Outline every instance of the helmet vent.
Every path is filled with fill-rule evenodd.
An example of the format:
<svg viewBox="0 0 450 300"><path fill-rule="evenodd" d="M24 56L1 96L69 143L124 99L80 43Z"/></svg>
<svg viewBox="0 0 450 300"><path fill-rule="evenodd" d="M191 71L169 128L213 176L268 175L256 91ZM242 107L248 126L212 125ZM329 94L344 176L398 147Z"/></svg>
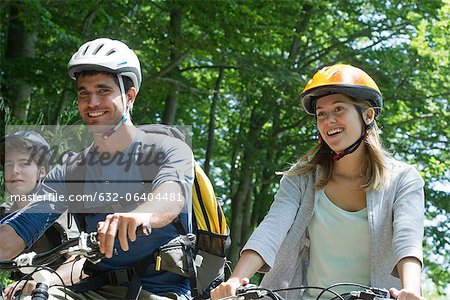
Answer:
<svg viewBox="0 0 450 300"><path fill-rule="evenodd" d="M112 55L112 54L116 52L116 51L117 50L114 49L110 50L110 51L106 53L106 56Z"/></svg>
<svg viewBox="0 0 450 300"><path fill-rule="evenodd" d="M93 53L93 55L96 55L104 45L105 44L102 44L98 46Z"/></svg>
<svg viewBox="0 0 450 300"><path fill-rule="evenodd" d="M83 52L82 55L86 55L86 53L88 50L90 45L88 45Z"/></svg>

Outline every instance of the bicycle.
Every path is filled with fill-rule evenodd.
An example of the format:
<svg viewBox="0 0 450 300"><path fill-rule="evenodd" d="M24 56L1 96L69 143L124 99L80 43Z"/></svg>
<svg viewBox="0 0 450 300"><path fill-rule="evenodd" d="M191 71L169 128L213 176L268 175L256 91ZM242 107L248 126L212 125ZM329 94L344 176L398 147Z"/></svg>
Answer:
<svg viewBox="0 0 450 300"><path fill-rule="evenodd" d="M81 232L79 237L71 239L46 252L38 254L34 252L26 253L22 254L11 260L0 261L0 269L9 270L16 270L26 274L22 279L27 281L31 279L35 280L37 284L31 295L31 300L47 300L49 295L48 292L50 285L49 281L51 273L56 274L65 290L67 287L62 278L53 270L46 266L56 260L62 255L72 256L78 259L85 258L95 264L99 262L104 255L99 252L99 242L97 238L97 232L87 233Z"/></svg>
<svg viewBox="0 0 450 300"><path fill-rule="evenodd" d="M359 299L364 300L370 300L393 299L388 290L352 283L337 283L325 288L323 287L310 286L296 287L272 290L260 287L256 285L248 284L238 289L235 296L223 298L220 300L243 300L260 299L266 296L274 300L285 300L277 293L279 292L293 290L303 290L312 289L321 290L320 294L314 299L319 300L326 292L333 294L332 300L355 300ZM363 289L340 294L332 289L343 286L354 286Z"/></svg>

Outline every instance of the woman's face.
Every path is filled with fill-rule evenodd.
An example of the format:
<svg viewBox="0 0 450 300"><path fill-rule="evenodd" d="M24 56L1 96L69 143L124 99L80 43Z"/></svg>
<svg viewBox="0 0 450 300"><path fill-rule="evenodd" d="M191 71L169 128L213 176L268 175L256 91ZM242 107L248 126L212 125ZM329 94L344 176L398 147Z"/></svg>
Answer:
<svg viewBox="0 0 450 300"><path fill-rule="evenodd" d="M31 193L34 189L38 181L40 176L45 175L45 170L43 167L39 168L35 162L30 158L30 154L25 152L14 152L10 153L6 153L5 160L4 174L5 176L5 186L7 191L12 194L17 195L25 195Z"/></svg>
<svg viewBox="0 0 450 300"><path fill-rule="evenodd" d="M318 130L324 141L334 152L339 153L343 151L361 137L363 129L361 117L354 104L350 102L349 98L347 96L340 94L332 94L319 98L316 103L316 114Z"/></svg>

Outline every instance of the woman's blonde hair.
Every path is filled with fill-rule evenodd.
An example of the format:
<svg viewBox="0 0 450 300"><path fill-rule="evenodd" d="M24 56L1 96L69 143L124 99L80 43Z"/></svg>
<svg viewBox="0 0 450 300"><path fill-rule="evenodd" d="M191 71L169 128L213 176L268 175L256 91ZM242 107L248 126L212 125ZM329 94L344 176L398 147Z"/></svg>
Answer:
<svg viewBox="0 0 450 300"><path fill-rule="evenodd" d="M365 191L378 189L383 186L386 169L385 158L389 156L382 146L379 135L379 129L374 119L373 121L373 127L369 130L368 135L364 142L366 146L366 159L363 163L361 175L363 179L360 187ZM282 173L286 175L299 175L306 174L311 172L316 173L315 189L323 189L331 177L333 168L333 158L332 151L324 141L315 146L302 156L294 167L287 171ZM358 110L363 112L372 107L369 101L349 98L350 102L357 106Z"/></svg>

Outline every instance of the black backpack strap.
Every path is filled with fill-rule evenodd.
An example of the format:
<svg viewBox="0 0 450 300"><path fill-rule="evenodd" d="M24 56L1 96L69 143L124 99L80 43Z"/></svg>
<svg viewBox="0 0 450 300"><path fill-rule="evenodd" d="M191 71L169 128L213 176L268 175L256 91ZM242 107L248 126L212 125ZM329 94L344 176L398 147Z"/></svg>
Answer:
<svg viewBox="0 0 450 300"><path fill-rule="evenodd" d="M140 277L136 271L132 268L128 268L126 269L118 270L107 272L100 273L86 279L72 286L67 287L71 290L75 292L85 292L93 290L97 290L101 288L106 285L111 285L120 286L126 283L129 284L126 296L126 300L138 299L140 293L142 289L142 285Z"/></svg>
<svg viewBox="0 0 450 300"><path fill-rule="evenodd" d="M200 295L198 288L197 281L197 274L195 265L196 249L191 247L186 231L183 225L179 216L172 222L177 230L181 237L187 239L183 244L183 251L186 256L186 260L190 276L189 278L191 291L191 295L195 298Z"/></svg>
<svg viewBox="0 0 450 300"><path fill-rule="evenodd" d="M91 148L89 147L78 153L72 152L67 153L64 159L67 163L66 164L66 189L69 195L78 195L84 193L84 185L86 174L86 158Z"/></svg>
<svg viewBox="0 0 450 300"><path fill-rule="evenodd" d="M65 180L66 184L66 189L69 195L79 195L84 193L84 186L86 174L86 158L91 148L89 147L78 153L72 152L67 153L63 159L67 162L66 165L66 176ZM72 216L76 219L77 226L80 231L86 231L87 226L86 225L85 215L88 214L80 213L68 213L68 224L71 223Z"/></svg>
<svg viewBox="0 0 450 300"><path fill-rule="evenodd" d="M86 261L83 267L83 272L89 276L89 277L72 286L68 287L75 292L85 292L91 290L97 290L108 284L119 286L124 284L128 284L128 288L126 296L127 300L133 299L138 299L140 293L142 289L141 274L144 273L153 261L153 253L126 269L124 269L109 271L99 271L96 267L96 265L89 261Z"/></svg>
<svg viewBox="0 0 450 300"><path fill-rule="evenodd" d="M146 125L138 126L137 128L147 133L151 133L160 134L172 137L185 141L186 139L185 135L179 130L176 128L171 126L160 124L148 124L150 125Z"/></svg>
<svg viewBox="0 0 450 300"><path fill-rule="evenodd" d="M190 276L189 278L192 297L198 297L200 294L198 289L197 280L197 274L195 265L195 251L196 250L191 247L184 246L184 252L186 255L186 259Z"/></svg>

